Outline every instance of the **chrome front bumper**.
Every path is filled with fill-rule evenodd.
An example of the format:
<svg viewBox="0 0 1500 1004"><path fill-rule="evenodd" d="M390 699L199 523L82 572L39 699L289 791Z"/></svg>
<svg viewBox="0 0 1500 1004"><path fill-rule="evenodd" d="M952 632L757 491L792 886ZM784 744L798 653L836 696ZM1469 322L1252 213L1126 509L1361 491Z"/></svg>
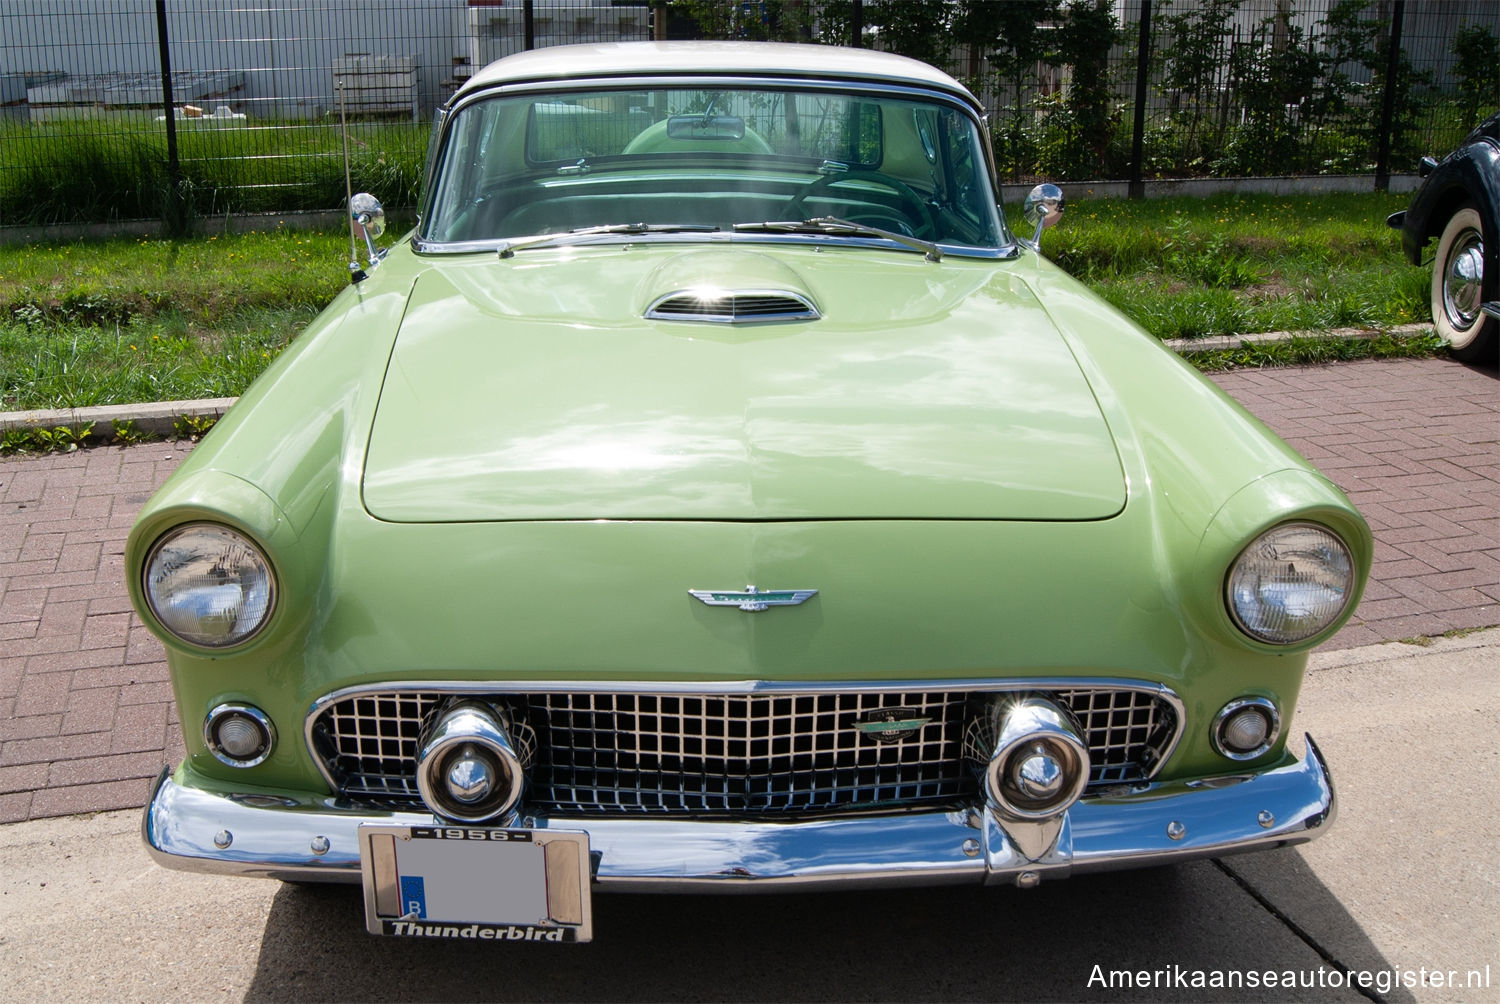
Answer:
<svg viewBox="0 0 1500 1004"><path fill-rule="evenodd" d="M1054 847L1035 861L1020 852L993 813L983 809L850 817L796 822L715 822L687 819L588 819L521 817L517 826L588 831L597 888L648 891L729 891L832 884L841 886L916 885L967 881L1030 884L1075 873L1136 867L1297 844L1319 837L1334 816L1334 794L1326 763L1309 736L1306 759L1258 774L1133 786L1127 793L1087 798L1070 807ZM161 865L183 870L311 881L359 882L358 831L361 822L433 826L431 814L340 808L333 799L223 794L184 786L164 772L143 815L143 834L151 854Z"/></svg>

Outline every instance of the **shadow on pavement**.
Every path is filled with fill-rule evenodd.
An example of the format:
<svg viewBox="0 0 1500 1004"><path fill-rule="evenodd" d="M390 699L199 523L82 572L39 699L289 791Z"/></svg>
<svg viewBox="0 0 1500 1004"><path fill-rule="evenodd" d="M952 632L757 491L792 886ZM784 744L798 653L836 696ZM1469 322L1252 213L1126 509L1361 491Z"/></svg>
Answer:
<svg viewBox="0 0 1500 1004"><path fill-rule="evenodd" d="M1364 1000L1356 990L1326 986L1224 989L1174 985L1172 969L1215 971L1296 971L1311 980L1339 978L1309 946L1213 861L1076 878L1032 889L959 887L765 896L595 896L595 942L584 946L501 945L372 937L364 933L360 893L354 886L285 886L274 899L248 1000L461 999L509 1001L600 1000L659 1001L688 1000ZM1288 850L1270 876L1316 906L1319 916L1343 929L1318 933L1353 956L1337 960L1353 970L1388 970L1390 965L1296 853ZM1163 970L1151 986L1106 985L1111 970ZM1399 988L1384 998L1395 1002L1414 999Z"/></svg>

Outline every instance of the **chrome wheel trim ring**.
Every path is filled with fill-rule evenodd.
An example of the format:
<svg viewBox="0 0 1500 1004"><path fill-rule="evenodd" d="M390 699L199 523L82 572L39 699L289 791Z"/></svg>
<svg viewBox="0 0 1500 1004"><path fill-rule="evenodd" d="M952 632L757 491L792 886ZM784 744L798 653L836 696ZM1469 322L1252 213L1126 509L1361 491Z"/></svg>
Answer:
<svg viewBox="0 0 1500 1004"><path fill-rule="evenodd" d="M1483 268L1483 242L1480 234L1473 230L1466 230L1458 238L1446 264L1443 286L1443 308L1449 322L1456 330L1467 330L1479 320L1482 300Z"/></svg>

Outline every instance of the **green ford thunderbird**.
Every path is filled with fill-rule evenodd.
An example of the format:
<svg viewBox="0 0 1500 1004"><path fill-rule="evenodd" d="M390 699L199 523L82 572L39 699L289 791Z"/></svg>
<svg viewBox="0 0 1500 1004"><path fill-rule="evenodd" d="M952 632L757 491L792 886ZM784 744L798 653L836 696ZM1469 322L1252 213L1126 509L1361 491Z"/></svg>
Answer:
<svg viewBox="0 0 1500 1004"><path fill-rule="evenodd" d="M1313 742L1300 761L1286 746L1308 650L1338 630L1358 600L1372 555L1368 527L1336 487L1211 384L1037 253L1042 228L1063 215L1062 192L1044 184L1027 201L1027 233L1006 229L982 109L962 85L919 62L855 49L736 43L635 44L552 48L508 57L477 74L439 111L417 228L387 254L374 249L384 214L368 194L350 201L371 260L206 438L143 511L127 545L129 584L141 616L167 646L188 756L156 784L143 829L158 861L185 870L362 883L369 930L404 936L573 942L592 938L591 896L607 890L712 891L952 882L1013 883L1296 843L1323 833L1335 810L1328 772Z"/></svg>

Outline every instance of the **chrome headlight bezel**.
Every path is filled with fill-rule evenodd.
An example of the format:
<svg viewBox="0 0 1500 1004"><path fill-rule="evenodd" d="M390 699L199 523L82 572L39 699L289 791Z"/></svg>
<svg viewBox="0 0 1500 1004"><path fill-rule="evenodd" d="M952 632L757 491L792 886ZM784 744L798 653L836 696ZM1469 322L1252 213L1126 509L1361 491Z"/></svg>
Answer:
<svg viewBox="0 0 1500 1004"><path fill-rule="evenodd" d="M1359 572L1353 550L1340 534L1324 523L1298 519L1277 524L1258 534L1236 555L1225 575L1223 597L1226 611L1234 626L1251 640L1265 645L1284 647L1302 644L1317 638L1342 619L1358 591ZM1273 571L1272 566L1286 564L1290 571L1274 582L1287 591L1299 588L1336 592L1337 603L1305 601L1300 605L1317 607L1317 611L1277 628L1267 615L1269 607L1263 603L1257 610L1248 601L1268 593L1261 580L1255 580L1255 562L1260 562L1260 572ZM1308 563L1320 581L1307 581ZM1300 535L1301 543L1292 543Z"/></svg>
<svg viewBox="0 0 1500 1004"><path fill-rule="evenodd" d="M1269 752L1281 736L1281 716L1276 703L1267 697L1251 696L1234 700L1225 705L1214 718L1210 731L1210 739L1215 752L1228 759L1236 761L1248 761L1256 759ZM1226 741L1225 731L1231 719L1238 714L1247 711L1260 714L1267 732L1261 742L1250 748L1238 748Z"/></svg>
<svg viewBox="0 0 1500 1004"><path fill-rule="evenodd" d="M257 638L271 621L277 609L280 590L275 567L264 548L245 532L224 524L210 521L192 521L175 526L161 534L151 546L142 564L140 581L141 595L145 606L158 627L172 639L186 646L208 652L217 652L240 648ZM227 587L242 585L247 577L256 577L248 591L261 593L252 599L250 618L244 623L233 623L227 631L193 630L192 614L173 609L168 602L172 597L162 586L169 576L180 572L159 567L161 560L175 548L187 547L193 553L189 537L200 536L199 551L221 548L238 550L236 568L225 571ZM206 618L198 617L198 624L206 623ZM247 568L250 575L236 574Z"/></svg>

